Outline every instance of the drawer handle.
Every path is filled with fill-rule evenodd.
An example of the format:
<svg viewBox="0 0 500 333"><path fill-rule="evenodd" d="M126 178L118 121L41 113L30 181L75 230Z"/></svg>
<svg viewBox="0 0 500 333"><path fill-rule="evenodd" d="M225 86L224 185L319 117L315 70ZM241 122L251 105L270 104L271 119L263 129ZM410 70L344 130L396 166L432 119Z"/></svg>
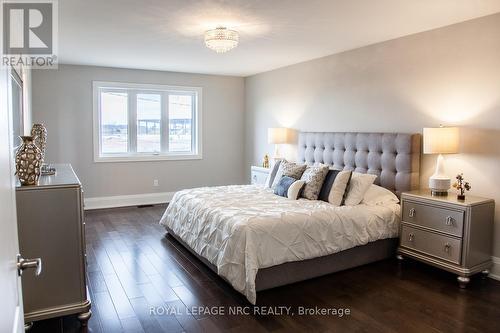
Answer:
<svg viewBox="0 0 500 333"><path fill-rule="evenodd" d="M409 217L412 218L415 216L416 212L415 208L411 208L409 211Z"/></svg>
<svg viewBox="0 0 500 333"><path fill-rule="evenodd" d="M413 242L414 238L415 235L413 233L409 233L408 238L409 241L412 242Z"/></svg>
<svg viewBox="0 0 500 333"><path fill-rule="evenodd" d="M446 253L450 253L451 247L452 246L448 243L446 243L444 247L444 250Z"/></svg>
<svg viewBox="0 0 500 333"><path fill-rule="evenodd" d="M446 218L446 222L445 222L447 226L452 226L454 221L454 218L450 217L452 216L447 216Z"/></svg>

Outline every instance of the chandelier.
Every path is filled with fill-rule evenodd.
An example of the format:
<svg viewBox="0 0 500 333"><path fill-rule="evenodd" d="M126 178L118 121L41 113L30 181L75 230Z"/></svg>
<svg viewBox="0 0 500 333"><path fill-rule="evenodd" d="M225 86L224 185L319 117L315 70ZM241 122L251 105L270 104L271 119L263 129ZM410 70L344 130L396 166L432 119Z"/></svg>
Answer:
<svg viewBox="0 0 500 333"><path fill-rule="evenodd" d="M218 27L215 29L205 31L205 45L209 48L213 50L218 53L223 53L228 51L234 48L238 45L239 39L239 34L237 31L228 29L225 27Z"/></svg>

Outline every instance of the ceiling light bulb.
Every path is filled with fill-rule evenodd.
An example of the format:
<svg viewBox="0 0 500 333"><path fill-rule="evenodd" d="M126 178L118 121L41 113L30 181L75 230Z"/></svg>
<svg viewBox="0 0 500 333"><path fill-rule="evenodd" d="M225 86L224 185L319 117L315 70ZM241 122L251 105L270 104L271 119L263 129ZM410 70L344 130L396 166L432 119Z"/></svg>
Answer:
<svg viewBox="0 0 500 333"><path fill-rule="evenodd" d="M234 48L238 45L239 39L239 34L237 31L228 29L225 27L218 27L215 29L209 30L205 32L205 45L209 48L213 50L218 53L223 53L228 51Z"/></svg>

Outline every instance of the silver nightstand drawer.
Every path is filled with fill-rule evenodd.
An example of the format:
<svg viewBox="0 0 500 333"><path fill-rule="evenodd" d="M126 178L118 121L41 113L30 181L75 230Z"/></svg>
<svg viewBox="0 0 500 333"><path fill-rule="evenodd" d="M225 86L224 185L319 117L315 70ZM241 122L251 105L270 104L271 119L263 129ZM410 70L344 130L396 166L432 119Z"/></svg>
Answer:
<svg viewBox="0 0 500 333"><path fill-rule="evenodd" d="M420 204L405 200L403 203L403 212L402 219L403 221L419 225L452 235L459 237L463 237L464 212L460 211Z"/></svg>
<svg viewBox="0 0 500 333"><path fill-rule="evenodd" d="M401 235L400 245L409 249L417 251L429 255L457 264L461 264L461 257L462 241L458 239L441 235L403 225Z"/></svg>

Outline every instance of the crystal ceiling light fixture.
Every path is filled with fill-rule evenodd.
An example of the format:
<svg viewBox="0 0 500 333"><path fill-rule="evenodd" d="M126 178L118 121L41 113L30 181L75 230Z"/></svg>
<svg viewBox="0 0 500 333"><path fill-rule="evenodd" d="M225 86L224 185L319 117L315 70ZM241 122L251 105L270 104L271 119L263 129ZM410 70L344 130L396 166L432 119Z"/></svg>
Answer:
<svg viewBox="0 0 500 333"><path fill-rule="evenodd" d="M215 29L205 31L205 45L209 48L213 50L217 53L223 53L228 51L234 48L238 45L239 39L239 34L237 31L228 29L225 27L220 26Z"/></svg>

